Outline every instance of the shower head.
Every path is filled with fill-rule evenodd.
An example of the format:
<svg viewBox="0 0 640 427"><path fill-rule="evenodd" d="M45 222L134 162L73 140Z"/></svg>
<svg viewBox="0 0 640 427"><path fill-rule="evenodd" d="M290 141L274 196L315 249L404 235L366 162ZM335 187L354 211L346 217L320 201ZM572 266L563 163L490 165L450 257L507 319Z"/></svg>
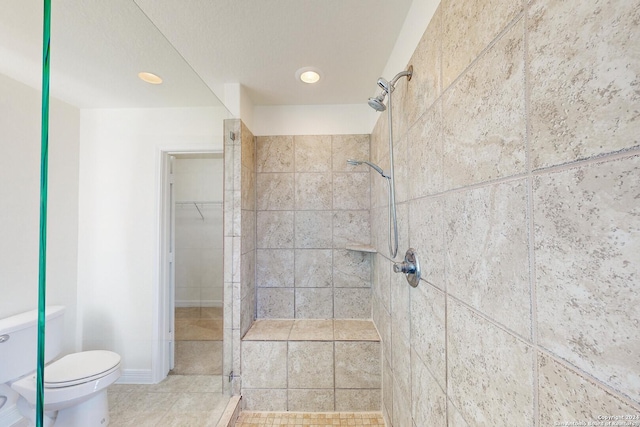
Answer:
<svg viewBox="0 0 640 427"><path fill-rule="evenodd" d="M385 111L386 107L384 103L383 103L385 96L385 92L383 92L378 96L369 98L368 103L369 106L375 110L379 112Z"/></svg>
<svg viewBox="0 0 640 427"><path fill-rule="evenodd" d="M385 111L386 107L383 103L385 96L389 94L395 90L395 83L402 77L407 77L407 80L411 80L413 69L411 64L408 69L399 73L390 81L388 81L381 76L377 81L378 86L383 90L377 97L373 97L369 98L368 103L370 107L379 112Z"/></svg>
<svg viewBox="0 0 640 427"><path fill-rule="evenodd" d="M367 161L361 161L352 159L348 159L346 164L357 166L362 164L366 164L377 172L382 176L388 179L390 179L390 177L386 174L384 172L379 166Z"/></svg>

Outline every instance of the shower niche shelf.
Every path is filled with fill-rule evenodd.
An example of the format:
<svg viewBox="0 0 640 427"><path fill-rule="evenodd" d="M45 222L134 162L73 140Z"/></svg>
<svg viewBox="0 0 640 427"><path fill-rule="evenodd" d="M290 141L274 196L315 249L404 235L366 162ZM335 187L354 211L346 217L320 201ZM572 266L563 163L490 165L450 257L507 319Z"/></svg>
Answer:
<svg viewBox="0 0 640 427"><path fill-rule="evenodd" d="M345 249L351 251L363 252L368 253L377 253L377 251L373 246L364 244L360 244L350 243L351 244L347 244Z"/></svg>

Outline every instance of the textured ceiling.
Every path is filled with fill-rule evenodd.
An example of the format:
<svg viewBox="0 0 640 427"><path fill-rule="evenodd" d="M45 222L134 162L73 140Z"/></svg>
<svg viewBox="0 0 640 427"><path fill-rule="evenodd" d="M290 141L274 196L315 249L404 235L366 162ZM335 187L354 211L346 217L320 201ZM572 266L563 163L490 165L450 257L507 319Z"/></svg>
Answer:
<svg viewBox="0 0 640 427"><path fill-rule="evenodd" d="M223 95L224 83L239 83L244 86L255 105L302 105L363 103L376 89L375 83L387 62L412 0L239 0L55 0L52 11L52 63L51 86L53 95L82 108L109 107L171 107L221 105L209 89ZM42 29L42 2L37 0L3 0L0 6L0 72L35 87L40 85ZM322 70L323 79L317 85L307 85L295 80L296 70L307 65ZM145 85L136 76L142 70L155 72L164 78L165 84L158 86Z"/></svg>
<svg viewBox="0 0 640 427"><path fill-rule="evenodd" d="M246 87L255 105L345 104L362 103L377 89L375 83L387 62L412 0L268 0L188 0L135 0L139 6L207 83L219 94L223 83L239 83ZM308 85L295 80L295 73L300 67L314 66L323 72L323 79L315 85Z"/></svg>

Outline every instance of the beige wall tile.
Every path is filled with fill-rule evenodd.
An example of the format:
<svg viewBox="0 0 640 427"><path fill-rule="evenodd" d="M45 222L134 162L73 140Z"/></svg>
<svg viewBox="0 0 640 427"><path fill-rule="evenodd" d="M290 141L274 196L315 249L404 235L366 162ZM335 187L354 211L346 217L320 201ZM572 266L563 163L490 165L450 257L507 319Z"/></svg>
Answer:
<svg viewBox="0 0 640 427"><path fill-rule="evenodd" d="M334 411L334 402L335 398L333 389L288 389L288 411L311 412L330 412Z"/></svg>
<svg viewBox="0 0 640 427"><path fill-rule="evenodd" d="M333 209L348 210L369 209L370 205L370 173L366 172L350 173L333 173Z"/></svg>
<svg viewBox="0 0 640 427"><path fill-rule="evenodd" d="M499 425L533 426L533 372L534 354L531 348L516 338L480 317L449 297L447 304L448 332L447 342L448 362L448 395L470 426Z"/></svg>
<svg viewBox="0 0 640 427"><path fill-rule="evenodd" d="M388 418L392 418L393 410L393 372L386 357L383 357L382 366L383 366L382 373L382 399L383 413L388 413Z"/></svg>
<svg viewBox="0 0 640 427"><path fill-rule="evenodd" d="M260 136L256 138L257 146L257 172L294 172L294 165L293 136Z"/></svg>
<svg viewBox="0 0 640 427"><path fill-rule="evenodd" d="M255 171L256 169L256 139L249 129L246 126L242 120L240 120L241 141L240 141L242 153L242 164L250 170Z"/></svg>
<svg viewBox="0 0 640 427"><path fill-rule="evenodd" d="M364 389L381 388L381 371L380 367L381 349L379 342L335 342L335 382L336 388Z"/></svg>
<svg viewBox="0 0 640 427"><path fill-rule="evenodd" d="M411 355L410 342L392 322L391 331L392 334L390 343L391 347L391 364L394 374L394 381L399 388L398 391L404 396L411 396L411 383L412 379L410 359ZM396 390L394 389L394 395ZM410 403L410 398L408 402Z"/></svg>
<svg viewBox="0 0 640 427"><path fill-rule="evenodd" d="M412 426L411 400L410 395L403 392L401 387L397 381L397 374L393 386L393 401L392 426Z"/></svg>
<svg viewBox="0 0 640 427"><path fill-rule="evenodd" d="M240 331L240 335L243 336L248 331L252 324L256 316L256 292L250 292L241 300L241 308Z"/></svg>
<svg viewBox="0 0 640 427"><path fill-rule="evenodd" d="M241 219L240 221L242 229L241 233L241 251L243 254L254 250L256 246L256 235L254 231L256 228L256 212L253 210L241 210Z"/></svg>
<svg viewBox="0 0 640 427"><path fill-rule="evenodd" d="M287 389L248 389L243 387L242 396L242 400L245 410L260 411L287 411Z"/></svg>
<svg viewBox="0 0 640 427"><path fill-rule="evenodd" d="M410 323L411 319L410 300L410 289L412 289L406 279L406 275L401 273L396 273L394 272L391 279L391 305L392 309L391 314L392 328L400 332L408 343L410 336ZM403 245L399 248L404 248L408 246ZM403 250L399 250L400 255Z"/></svg>
<svg viewBox="0 0 640 427"><path fill-rule="evenodd" d="M294 250L290 249L258 249L256 252L256 285L259 287L294 287L294 278L291 272L291 268L294 264Z"/></svg>
<svg viewBox="0 0 640 427"><path fill-rule="evenodd" d="M434 287L422 283L416 288L411 290L411 348L423 361L428 369L443 388L446 387L446 365L445 340L446 336L445 321L445 295Z"/></svg>
<svg viewBox="0 0 640 427"><path fill-rule="evenodd" d="M255 270L256 266L255 257L255 251L251 251L241 255L241 298L243 298L249 293L255 293Z"/></svg>
<svg viewBox="0 0 640 427"><path fill-rule="evenodd" d="M535 268L537 287L538 330L540 344L607 384L626 393L640 401L640 329L638 325L638 311L629 308L640 306L640 295L637 290L637 279L640 275L640 180L640 155L628 158L590 165L537 177L534 182Z"/></svg>
<svg viewBox="0 0 640 427"><path fill-rule="evenodd" d="M268 318L285 319L294 317L294 288L257 288L257 318Z"/></svg>
<svg viewBox="0 0 640 427"><path fill-rule="evenodd" d="M332 135L332 171L357 172L363 171L362 166L357 166L349 165L345 162L349 159L362 160L369 160L370 142L370 135Z"/></svg>
<svg viewBox="0 0 640 427"><path fill-rule="evenodd" d="M636 35L640 11L636 2L620 1L577 3L556 1L532 1L529 10L529 48L530 78L532 163L534 168L561 164L639 145L640 122L637 118L637 106L640 102L640 93L635 89L640 71L640 56Z"/></svg>
<svg viewBox="0 0 640 427"><path fill-rule="evenodd" d="M334 309L333 304L333 294L334 290L331 288L295 288L295 317L305 319L322 319L333 318Z"/></svg>
<svg viewBox="0 0 640 427"><path fill-rule="evenodd" d="M527 228L527 189L526 180L519 180L452 194L445 199L445 217L447 223L445 233L447 249L446 253L447 291L488 316L525 337L530 337L531 325L530 311L529 254Z"/></svg>
<svg viewBox="0 0 640 427"><path fill-rule="evenodd" d="M294 136L295 158L295 172L327 172L331 171L332 160L331 135L316 136L312 135L298 136Z"/></svg>
<svg viewBox="0 0 640 427"><path fill-rule="evenodd" d="M409 130L408 139L408 174L409 200L437 193L443 190L443 164L444 154L442 131L442 102L438 101L435 105L419 118L414 126Z"/></svg>
<svg viewBox="0 0 640 427"><path fill-rule="evenodd" d="M539 425L551 425L555 422L562 421L571 421L579 423L596 423L607 420L602 418L603 416L640 415L640 403L634 407L615 396L610 392L598 387L593 381L583 377L542 353L538 353L539 375ZM632 422L633 420L619 419L623 422Z"/></svg>
<svg viewBox="0 0 640 427"><path fill-rule="evenodd" d="M334 379L333 342L313 342L291 341L288 344L288 388L334 388Z"/></svg>
<svg viewBox="0 0 640 427"><path fill-rule="evenodd" d="M287 387L287 342L242 341L242 374L243 388L264 388L281 389Z"/></svg>
<svg viewBox="0 0 640 427"><path fill-rule="evenodd" d="M421 360L415 352L412 352L411 357L412 385L412 391L411 395L412 399L411 409L414 422L416 426L445 426L447 414L446 403L446 394Z"/></svg>
<svg viewBox="0 0 640 427"><path fill-rule="evenodd" d="M334 317L338 319L344 318L347 319L369 319L371 316L371 290L368 288L334 288Z"/></svg>
<svg viewBox="0 0 640 427"><path fill-rule="evenodd" d="M394 154L394 182L396 203L400 203L404 202L408 199L409 191L409 174L408 143L407 136L403 134L403 136L394 136L394 144L393 148ZM372 173L375 179L379 179L381 175ZM390 174L390 167L388 171Z"/></svg>
<svg viewBox="0 0 640 427"><path fill-rule="evenodd" d="M295 215L295 248L332 248L332 218L333 216L331 211L297 211Z"/></svg>
<svg viewBox="0 0 640 427"><path fill-rule="evenodd" d="M479 2L471 0L460 1L450 0L443 0L441 4L443 22L442 27L442 62L443 88L446 89L476 58L491 42L522 10L522 1L506 0L490 0Z"/></svg>
<svg viewBox="0 0 640 427"><path fill-rule="evenodd" d="M296 210L331 210L333 193L332 178L331 173L295 173L295 206Z"/></svg>
<svg viewBox="0 0 640 427"><path fill-rule="evenodd" d="M409 227L411 231L408 246L415 249L418 259L421 263L422 277L443 291L446 287L444 269L444 258L445 254L444 247L444 202L443 198L428 198L426 199L419 199L411 201L409 205Z"/></svg>
<svg viewBox="0 0 640 427"><path fill-rule="evenodd" d="M469 427L469 426L455 406L449 401L447 402L448 422L447 427Z"/></svg>
<svg viewBox="0 0 640 427"><path fill-rule="evenodd" d="M333 282L332 262L332 250L328 249L295 249L294 275L296 287L331 287ZM285 273L291 275L290 264Z"/></svg>
<svg viewBox="0 0 640 427"><path fill-rule="evenodd" d="M335 411L380 411L381 407L381 388L375 389L335 389Z"/></svg>
<svg viewBox="0 0 640 427"><path fill-rule="evenodd" d="M426 30L408 63L413 66L413 74L411 80L402 85L406 92L403 97L402 114L393 117L404 118L407 123L405 127L409 130L441 94L441 40L442 36L441 23L441 14L442 8L440 5L432 17Z"/></svg>
<svg viewBox="0 0 640 427"><path fill-rule="evenodd" d="M290 211L257 211L257 239L256 244L257 248L292 248L294 241L294 212Z"/></svg>
<svg viewBox="0 0 640 427"><path fill-rule="evenodd" d="M256 172L243 165L241 168L242 178L241 190L242 204L242 209L251 210L255 210L256 206L256 196L255 192L256 178Z"/></svg>
<svg viewBox="0 0 640 427"><path fill-rule="evenodd" d="M368 253L335 249L333 251L333 286L337 288L340 287L370 287L372 270L371 261L372 255Z"/></svg>
<svg viewBox="0 0 640 427"><path fill-rule="evenodd" d="M294 173L259 173L257 176L257 210L294 210Z"/></svg>
<svg viewBox="0 0 640 427"><path fill-rule="evenodd" d="M382 305L384 309L388 314L391 310L391 295L390 290L391 274L396 274L391 272L391 265L385 257L378 253L375 256L374 270L375 276L375 280L373 290Z"/></svg>
<svg viewBox="0 0 640 427"><path fill-rule="evenodd" d="M524 20L520 20L492 46L456 84L443 94L444 189L450 189L525 172L525 125L524 94ZM492 2L477 3L486 5Z"/></svg>
<svg viewBox="0 0 640 427"><path fill-rule="evenodd" d="M391 364L392 360L392 351L393 347L392 344L391 321L390 316L383 308L380 312L380 319L379 324L376 325L380 334L383 351L383 355L387 363Z"/></svg>
<svg viewBox="0 0 640 427"><path fill-rule="evenodd" d="M366 244L370 243L370 216L368 210L350 210L346 211L335 211L333 215L333 248L344 249L348 243L355 243Z"/></svg>

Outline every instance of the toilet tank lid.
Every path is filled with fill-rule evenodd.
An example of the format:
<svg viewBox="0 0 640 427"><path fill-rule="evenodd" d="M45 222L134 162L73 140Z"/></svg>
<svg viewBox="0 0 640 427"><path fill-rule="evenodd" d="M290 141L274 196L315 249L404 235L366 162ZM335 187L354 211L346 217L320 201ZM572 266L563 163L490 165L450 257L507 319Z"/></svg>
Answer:
<svg viewBox="0 0 640 427"><path fill-rule="evenodd" d="M37 324L38 318L38 310L37 309L26 312L2 319L0 319L0 335L9 334L22 329L31 327ZM46 321L48 321L65 313L65 306L47 306L45 311Z"/></svg>

